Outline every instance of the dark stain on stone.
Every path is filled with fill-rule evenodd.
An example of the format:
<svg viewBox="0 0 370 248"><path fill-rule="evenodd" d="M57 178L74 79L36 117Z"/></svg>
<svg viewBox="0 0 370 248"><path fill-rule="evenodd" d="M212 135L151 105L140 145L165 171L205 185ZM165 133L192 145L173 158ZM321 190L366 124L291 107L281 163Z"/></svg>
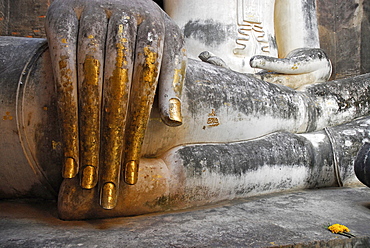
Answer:
<svg viewBox="0 0 370 248"><path fill-rule="evenodd" d="M295 166L307 166L312 167L313 156L310 147L305 139L290 133L284 133L271 134L263 139L254 140L249 142L222 144L224 145L197 145L184 147L178 151L180 157L183 161L183 163L186 168L189 177L198 177L203 175L206 171L226 175L242 175L260 169L263 165L270 166L281 165L294 167Z"/></svg>
<svg viewBox="0 0 370 248"><path fill-rule="evenodd" d="M313 26L313 22L315 19L315 17L313 15L315 12L316 7L315 0L305 0L307 1L303 1L303 6L304 12L303 10L304 16L304 20L307 28L311 30L312 30Z"/></svg>
<svg viewBox="0 0 370 248"><path fill-rule="evenodd" d="M217 67L203 63L198 63L191 65L190 59L189 62L185 92L189 100L189 108L190 112L196 114L201 109L207 108L214 109L217 113L220 108L225 108L226 105L234 111L242 113L248 116L270 116L278 118L291 119L297 119L300 114L298 110L299 107L296 102L299 93L287 87L266 82L257 79L251 75L239 73L230 70Z"/></svg>
<svg viewBox="0 0 370 248"><path fill-rule="evenodd" d="M225 25L212 19L205 20L191 20L185 24L184 29L184 36L187 38L191 38L195 39L208 46L217 46L221 44L227 40L231 36L235 36L236 33L234 29L236 29L231 25Z"/></svg>
<svg viewBox="0 0 370 248"><path fill-rule="evenodd" d="M328 99L335 98L338 105L338 113L345 111L351 108L353 108L357 116L362 116L370 114L369 108L364 106L370 106L370 88L368 79L366 75L348 78L344 81L340 83L337 82L342 80L333 81L322 84L313 85L307 89L307 91L314 101L318 98ZM322 111L318 108L316 112L320 115Z"/></svg>
<svg viewBox="0 0 370 248"><path fill-rule="evenodd" d="M302 8L303 8L304 21L306 30L310 30L314 33L316 29L317 25L316 12L316 1L314 0L306 0L301 4L303 4ZM315 36L310 35L311 33L310 31L308 35L309 36L304 37L305 41L309 44L313 46L317 43L319 42L318 37L314 35Z"/></svg>
<svg viewBox="0 0 370 248"><path fill-rule="evenodd" d="M276 37L271 35L268 35L269 45L270 43L271 49L271 50L275 50L279 49L277 47Z"/></svg>

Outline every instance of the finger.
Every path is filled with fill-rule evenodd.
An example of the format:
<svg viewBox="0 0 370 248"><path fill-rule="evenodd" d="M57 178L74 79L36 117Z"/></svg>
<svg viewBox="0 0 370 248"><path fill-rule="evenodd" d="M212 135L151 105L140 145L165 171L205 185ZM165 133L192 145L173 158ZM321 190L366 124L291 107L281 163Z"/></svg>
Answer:
<svg viewBox="0 0 370 248"><path fill-rule="evenodd" d="M165 16L166 24L163 58L159 80L159 96L158 94L159 102L159 107L162 119L164 123L170 126L178 126L182 124L181 105L181 97L184 79L185 79L186 67L187 62L184 45L184 39L181 31L166 14Z"/></svg>
<svg viewBox="0 0 370 248"><path fill-rule="evenodd" d="M126 133L126 150L124 162L125 166L124 171L125 182L129 184L133 184L137 183L139 162L141 152L141 148L147 125L156 90L161 62L163 49L164 27L161 12L157 15L153 14L147 19L141 23L138 29L138 37L136 45L135 69L133 78L133 82L130 99L129 114Z"/></svg>
<svg viewBox="0 0 370 248"><path fill-rule="evenodd" d="M325 53L321 49L311 48L306 49L297 49L288 54L287 58L283 58L283 59L265 56L259 55L252 57L250 63L251 67L256 68L264 69L270 71L287 74L299 74L308 73L325 68L331 68L330 62Z"/></svg>
<svg viewBox="0 0 370 248"><path fill-rule="evenodd" d="M102 80L104 61L104 53L105 37L107 29L107 17L105 11L99 7L94 5L89 5L84 10L80 19L80 29L78 41L78 87L79 91L80 137L80 153L81 175L81 186L86 189L91 189L97 184L98 178L99 155L100 145L100 122L101 118L100 114L102 94Z"/></svg>
<svg viewBox="0 0 370 248"><path fill-rule="evenodd" d="M228 69L230 68L227 65L220 57L216 56L210 52L208 51L204 51L198 55L198 59L199 58L204 62L206 62L212 64L216 66L220 66L225 68Z"/></svg>
<svg viewBox="0 0 370 248"><path fill-rule="evenodd" d="M62 122L62 139L64 147L64 160L62 173L64 178L72 178L76 176L78 172L79 159L78 134L78 117L77 94L76 52L76 48L78 29L78 19L74 11L68 1L59 1L58 4L52 5L47 13L46 29L49 41L49 45L58 95L58 107Z"/></svg>
<svg viewBox="0 0 370 248"><path fill-rule="evenodd" d="M133 60L132 56L134 49L135 33L137 26L136 18L126 13L114 14L109 21L107 37L111 38L107 40L106 49L103 102L102 146L101 150L100 187L100 205L106 209L111 209L115 207L117 200L122 153L124 144L124 136L128 105L132 74L132 68Z"/></svg>

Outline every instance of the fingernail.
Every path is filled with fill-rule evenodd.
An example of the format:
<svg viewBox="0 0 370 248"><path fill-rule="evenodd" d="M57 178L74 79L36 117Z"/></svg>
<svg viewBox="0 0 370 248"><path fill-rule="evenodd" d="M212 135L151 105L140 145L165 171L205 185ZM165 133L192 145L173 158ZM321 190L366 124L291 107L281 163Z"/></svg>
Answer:
<svg viewBox="0 0 370 248"><path fill-rule="evenodd" d="M112 209L116 206L117 200L116 193L116 187L114 183L110 182L106 183L105 183L101 190L100 205L105 209Z"/></svg>
<svg viewBox="0 0 370 248"><path fill-rule="evenodd" d="M69 157L70 158L66 158L64 163L63 170L63 175L62 173L63 178L72 178L76 176L78 172L78 169L77 164L74 159Z"/></svg>
<svg viewBox="0 0 370 248"><path fill-rule="evenodd" d="M125 181L126 183L131 185L136 184L138 176L138 165L136 161L130 161L126 163L125 172Z"/></svg>
<svg viewBox="0 0 370 248"><path fill-rule="evenodd" d="M94 188L97 182L97 172L95 167L88 165L90 166L87 166L83 169L81 179L81 187L85 189L90 189Z"/></svg>
<svg viewBox="0 0 370 248"><path fill-rule="evenodd" d="M173 98L171 98L169 102L169 118L173 124L177 125L181 125L182 124L181 107L181 101L180 103L179 99Z"/></svg>

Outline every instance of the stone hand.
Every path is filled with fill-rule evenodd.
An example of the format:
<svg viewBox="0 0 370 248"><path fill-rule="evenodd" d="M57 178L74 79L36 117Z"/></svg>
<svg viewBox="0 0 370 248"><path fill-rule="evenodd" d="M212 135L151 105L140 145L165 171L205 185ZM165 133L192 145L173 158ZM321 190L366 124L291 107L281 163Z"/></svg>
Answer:
<svg viewBox="0 0 370 248"><path fill-rule="evenodd" d="M115 208L122 170L124 181L128 184L136 184L142 144L158 81L159 83L159 105L163 121L168 125L175 126L181 124L181 105L180 100L182 84L185 73L186 61L183 48L184 44L180 30L154 2L147 0L55 0L48 11L46 26L58 95L58 103L62 124L64 155L63 178L72 178L80 174L82 188L91 189L98 185L100 189L100 205L106 209Z"/></svg>
<svg viewBox="0 0 370 248"><path fill-rule="evenodd" d="M259 55L252 57L250 61L251 67L263 69L269 72L274 72L272 73L260 73L259 75L263 80L271 82L278 83L294 88L298 88L304 84L309 84L328 81L331 75L332 69L331 63L326 54L322 49L316 48L302 48L300 49L295 49L288 54L286 58L277 58Z"/></svg>

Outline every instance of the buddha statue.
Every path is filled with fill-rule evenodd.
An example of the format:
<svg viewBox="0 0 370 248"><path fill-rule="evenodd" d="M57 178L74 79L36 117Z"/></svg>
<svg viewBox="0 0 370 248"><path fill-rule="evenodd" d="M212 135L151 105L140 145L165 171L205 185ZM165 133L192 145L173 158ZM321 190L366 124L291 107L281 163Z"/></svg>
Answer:
<svg viewBox="0 0 370 248"><path fill-rule="evenodd" d="M41 178L25 188L45 188L40 191L58 190L58 209L61 218L65 220L137 215L153 212L187 208L231 199L287 190L358 183L354 175L352 165L358 150L368 138L369 79L367 75L330 82L331 62L319 45L314 1L300 0L252 0L218 1L164 1L164 8L169 15L151 0L55 0L49 9L46 22L48 50L44 40L27 41L23 40L9 41L3 49L10 61L19 61L20 67L25 64L15 88L8 87L10 100L2 103L17 113L17 118L12 117L12 110L7 111L2 127L4 134L19 138L17 145L25 155L25 159L6 165L7 178L18 171L29 171ZM19 183L8 180L0 185L2 195L9 195L17 188ZM15 45L30 52L17 55L13 54ZM55 171L61 171L63 180L60 186L56 181ZM38 144L47 143L47 147L29 148L30 144ZM55 164L45 163L53 153ZM46 124L54 123L53 129ZM7 150L16 150L12 145Z"/></svg>

